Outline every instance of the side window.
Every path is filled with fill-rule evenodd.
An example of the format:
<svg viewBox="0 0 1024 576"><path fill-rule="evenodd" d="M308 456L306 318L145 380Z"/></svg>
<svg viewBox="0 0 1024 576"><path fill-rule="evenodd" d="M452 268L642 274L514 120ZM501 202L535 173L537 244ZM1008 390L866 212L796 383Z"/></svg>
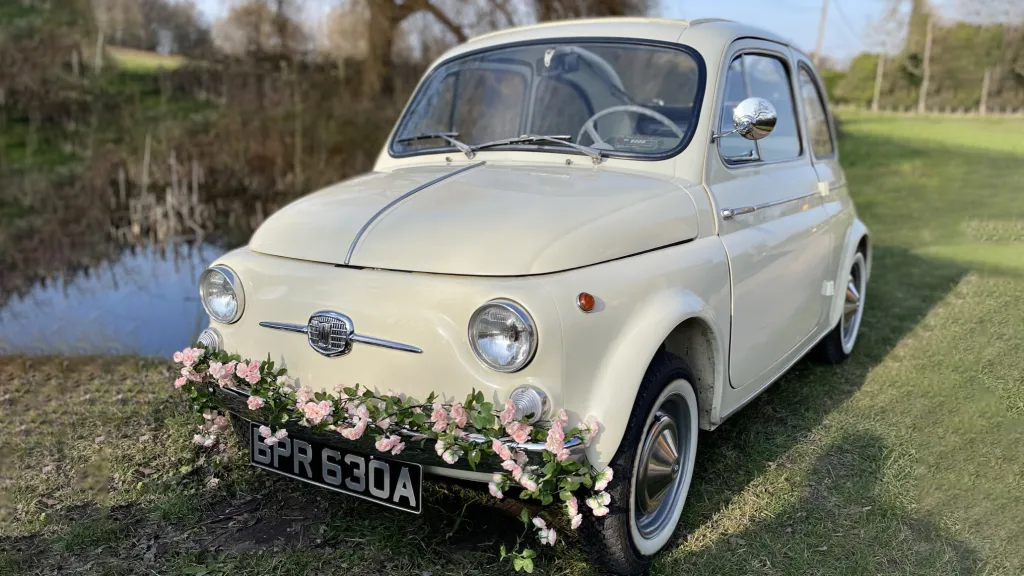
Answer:
<svg viewBox="0 0 1024 576"><path fill-rule="evenodd" d="M804 109L807 117L807 124L811 147L815 157L827 157L833 155L834 151L833 141L822 97L815 82L806 68L801 66L799 72L799 86Z"/></svg>
<svg viewBox="0 0 1024 576"><path fill-rule="evenodd" d="M761 160L768 162L792 159L798 157L801 152L801 146L790 79L785 65L777 58L761 55L744 55L744 64L750 95L766 99L776 108L778 119L775 127L771 134L757 142Z"/></svg>
<svg viewBox="0 0 1024 576"><path fill-rule="evenodd" d="M725 95L719 130L723 134L733 130L732 110L747 97L747 89L743 69L744 62L742 56L733 60L727 72ZM757 158L755 142L747 139L737 134L732 134L719 139L719 149L721 157L728 163L734 163L749 162Z"/></svg>
<svg viewBox="0 0 1024 576"><path fill-rule="evenodd" d="M787 68L781 61L774 57L755 54L747 54L733 60L728 71L724 106L720 129L723 133L732 130L732 109L742 100L748 97L759 97L768 100L776 109L778 117L776 126L770 135L757 142L749 141L738 135L727 136L719 140L721 155L728 163L738 163L759 160L769 162L793 159L801 154L801 144L796 117L796 110Z"/></svg>

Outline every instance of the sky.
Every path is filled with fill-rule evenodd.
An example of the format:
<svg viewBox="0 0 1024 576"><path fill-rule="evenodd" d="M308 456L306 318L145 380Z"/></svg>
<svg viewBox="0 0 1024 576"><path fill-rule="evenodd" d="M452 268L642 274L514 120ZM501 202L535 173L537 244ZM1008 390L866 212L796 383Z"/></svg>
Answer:
<svg viewBox="0 0 1024 576"><path fill-rule="evenodd" d="M791 40L807 52L812 51L815 43L822 0L660 0L660 15L668 18L691 19L713 17L724 18L762 27ZM879 49L869 43L878 41L865 32L879 21L885 9L886 0L830 0L822 53L840 61L847 60L859 52ZM228 0L195 0L208 19L213 20L224 14ZM321 3L330 4L332 0L316 0Z"/></svg>

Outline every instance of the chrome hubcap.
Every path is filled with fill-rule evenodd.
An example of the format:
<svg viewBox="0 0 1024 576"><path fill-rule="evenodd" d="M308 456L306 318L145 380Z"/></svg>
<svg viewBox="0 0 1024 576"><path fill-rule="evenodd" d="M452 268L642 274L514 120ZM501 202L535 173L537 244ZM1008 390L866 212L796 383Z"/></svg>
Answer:
<svg viewBox="0 0 1024 576"><path fill-rule="evenodd" d="M860 266L855 265L851 271L846 287L845 294L842 317L842 336L844 344L849 345L856 336L862 307L862 293L863 291Z"/></svg>
<svg viewBox="0 0 1024 576"><path fill-rule="evenodd" d="M637 484L637 503L642 513L647 514L656 510L663 500L666 493L678 475L680 467L675 420L662 412L658 412L648 436L643 462Z"/></svg>
<svg viewBox="0 0 1024 576"><path fill-rule="evenodd" d="M651 538L659 534L672 519L672 513L677 503L684 473L683 467L689 462L690 413L684 398L675 395L666 398L658 409L641 446L635 489L636 522L638 531L646 538Z"/></svg>

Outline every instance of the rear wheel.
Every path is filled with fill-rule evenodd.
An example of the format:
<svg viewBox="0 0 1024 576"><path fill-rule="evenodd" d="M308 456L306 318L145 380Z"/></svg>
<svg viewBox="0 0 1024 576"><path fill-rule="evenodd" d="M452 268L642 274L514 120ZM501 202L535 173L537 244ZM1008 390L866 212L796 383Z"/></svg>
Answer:
<svg viewBox="0 0 1024 576"><path fill-rule="evenodd" d="M611 465L615 476L607 490L613 496L609 514L600 518L585 514L586 521L579 534L593 561L615 574L632 575L645 573L654 557L670 540L678 523L690 484L697 444L697 400L692 386L693 374L680 358L660 351L654 358L644 377L625 435Z"/></svg>
<svg viewBox="0 0 1024 576"><path fill-rule="evenodd" d="M849 270L843 296L843 307L839 323L825 338L819 346L819 356L826 362L832 364L838 364L844 361L851 355L856 342L863 313L866 287L866 265L863 253L857 252Z"/></svg>

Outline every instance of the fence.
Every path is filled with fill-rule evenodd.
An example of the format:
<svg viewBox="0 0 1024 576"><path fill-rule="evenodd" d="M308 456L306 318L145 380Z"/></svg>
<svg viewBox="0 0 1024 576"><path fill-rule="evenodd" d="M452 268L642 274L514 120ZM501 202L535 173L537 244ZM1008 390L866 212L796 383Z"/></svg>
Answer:
<svg viewBox="0 0 1024 576"><path fill-rule="evenodd" d="M1007 107L998 108L990 107L983 112L978 108L962 108L943 107L929 109L923 115L934 116L992 117L1017 117L1024 118L1024 107L1011 108ZM860 106L853 104L836 104L833 109L840 111L883 114L884 115L920 116L916 106L894 107L880 107L876 112L867 106Z"/></svg>

